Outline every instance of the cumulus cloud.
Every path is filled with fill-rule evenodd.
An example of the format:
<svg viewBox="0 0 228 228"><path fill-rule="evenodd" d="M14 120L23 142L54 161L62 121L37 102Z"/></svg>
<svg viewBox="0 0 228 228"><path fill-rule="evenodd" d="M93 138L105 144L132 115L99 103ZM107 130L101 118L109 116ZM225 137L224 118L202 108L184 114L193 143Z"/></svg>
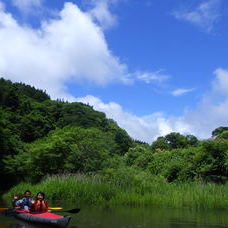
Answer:
<svg viewBox="0 0 228 228"><path fill-rule="evenodd" d="M63 8L59 13L58 18L42 22L42 26L38 29L34 29L28 26L21 25L15 20L11 14L4 11L2 6L0 13L0 74L14 81L21 81L46 90L54 98L61 97L66 95L66 88L64 83L68 80L79 82L86 81L91 83L95 83L99 85L104 85L113 81L127 81L127 66L121 63L117 57L112 54L108 47L103 33L99 26L94 23L89 15L83 12L74 4L70 3L66 3Z"/></svg>
<svg viewBox="0 0 228 228"><path fill-rule="evenodd" d="M117 0L107 1L109 0L100 0L95 2L94 8L87 11L83 11L76 5L72 3L65 3L64 7L61 11L57 12L54 18L42 19L40 28L33 28L28 24L21 25L10 13L5 11L3 4L0 8L0 74L14 81L21 81L45 90L50 94L52 98L64 98L70 100L74 99L67 93L66 82L79 83L93 83L103 86L109 83L118 82L129 84L137 80L141 80L147 83L152 81L160 83L169 76L160 73L160 71L156 72L140 72L132 73L128 71L127 65L121 62L118 57L113 55L108 46L105 38L103 28L95 22L92 13L93 9L99 14L97 10L101 5L108 11L109 4L115 4ZM18 7L25 8L40 6L41 1L35 0L30 1L22 0L13 0ZM102 24L105 20L110 25L111 23L109 19L104 16Z"/></svg>
<svg viewBox="0 0 228 228"><path fill-rule="evenodd" d="M83 98L76 98L68 93L66 83L73 82L81 83L85 81L93 84L104 85L114 81L127 82L135 80L141 80L147 83L163 81L170 77L160 72L143 72L129 73L126 64L121 63L119 59L111 53L106 42L103 30L99 25L95 23L90 13L81 11L74 3L66 3L63 8L54 19L43 20L40 28L35 29L30 26L20 25L12 15L5 11L3 4L0 5L0 74L8 79L14 81L26 83L47 91L53 98L62 98L72 101L79 101L87 103L93 106L97 110L105 112L108 118L112 118L134 138L144 141L150 142L160 135L165 135L173 131L179 132L183 134L188 134L190 133L202 138L209 137L212 130L221 125L227 126L228 114L227 115L228 105L228 71L221 68L215 70L215 80L213 80L211 93L204 97L196 110L188 111L181 116L177 117L170 117L161 112L152 113L145 116L138 116L128 112L118 104L114 102L105 103L101 100L93 96L87 96ZM218 100L211 98L212 96L219 96Z"/></svg>
<svg viewBox="0 0 228 228"><path fill-rule="evenodd" d="M177 89L171 92L172 95L175 96L180 96L193 91L195 89L193 88L189 89Z"/></svg>
<svg viewBox="0 0 228 228"><path fill-rule="evenodd" d="M168 134L172 130L169 126L166 119L164 118L162 113L154 113L150 115L141 117L135 115L131 113L127 112L118 104L114 102L105 103L100 99L93 96L89 95L85 97L77 98L76 101L85 103L86 104L90 104L94 109L105 113L107 117L115 120L118 124L118 125L126 130L130 136L141 141L150 142L160 135Z"/></svg>
<svg viewBox="0 0 228 228"><path fill-rule="evenodd" d="M75 4L70 3L66 3L64 7L59 13L58 17L52 20L42 21L42 25L39 29L35 29L28 25L20 25L12 15L4 10L3 4L0 10L0 74L5 77L14 81L26 83L45 90L50 94L52 98L63 98L69 101L74 101L77 99L67 92L66 82L74 82L81 83L85 81L91 83L102 85L115 81L119 81L124 83L128 83L134 80L142 80L148 83L151 81L162 81L166 76L156 72L154 73L146 72L129 73L126 65L121 63L117 57L113 55L109 49L104 36L103 31L93 20L90 13L81 11ZM161 134L168 131L164 126L165 121L161 114L153 114L144 118L138 117L132 114L125 112L121 106L113 102L106 104L97 98L90 96L76 100L80 101L89 102L96 109L105 112L107 116L117 121L119 125L127 130L132 137L146 141L150 141L151 135ZM148 123L148 119L153 119L152 123ZM139 137L138 132L141 132ZM162 124L155 124L157 122Z"/></svg>
<svg viewBox="0 0 228 228"><path fill-rule="evenodd" d="M207 94L203 96L196 109L194 110L188 110L182 115L184 116L167 118L168 124L173 131L180 132L184 134L193 134L200 138L208 138L211 136L211 132L216 128L220 126L228 126L228 92L228 70L220 68L214 71L215 78L212 80L212 84L211 89Z"/></svg>
<svg viewBox="0 0 228 228"><path fill-rule="evenodd" d="M200 27L206 31L211 32L215 24L218 20L220 16L220 6L221 0L207 0L197 6L195 9L191 10L186 10L175 11L173 14L177 19L184 20Z"/></svg>
<svg viewBox="0 0 228 228"><path fill-rule="evenodd" d="M202 139L211 137L211 132L216 128L220 126L227 126L228 124L228 74L228 70L220 68L214 71L215 77L212 81L212 87L208 94L204 96L196 109L187 111L181 116L176 117L174 116L166 116L165 113L159 112L154 113L144 116L137 116L124 110L120 105L114 102L105 103L97 97L92 96L88 96L76 99L78 101L92 105L95 109L106 113L107 117L113 119L135 139L141 140L150 143L159 136L163 136L172 132L178 132L182 134L192 134ZM214 96L219 96L219 102L215 102Z"/></svg>
<svg viewBox="0 0 228 228"><path fill-rule="evenodd" d="M100 99L93 96L89 95L85 97L78 98L74 101L80 102L91 105L94 109L105 113L107 117L113 119L117 122L119 126L123 128L127 131L129 135L135 139L150 143L158 138L157 137L166 135L172 132L179 132L183 134L197 133L191 125L187 121L186 123L185 117L180 117L176 118L168 117L162 112L158 112L143 116L138 116L131 113L127 112L118 104L114 102L105 103Z"/></svg>

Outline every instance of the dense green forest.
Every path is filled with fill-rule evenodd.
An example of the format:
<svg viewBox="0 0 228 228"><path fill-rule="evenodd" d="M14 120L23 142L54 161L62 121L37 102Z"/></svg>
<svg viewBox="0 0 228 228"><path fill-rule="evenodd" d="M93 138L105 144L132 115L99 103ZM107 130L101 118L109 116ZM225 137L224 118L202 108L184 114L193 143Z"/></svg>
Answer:
<svg viewBox="0 0 228 228"><path fill-rule="evenodd" d="M48 174L55 174L65 172L96 172L108 166L107 159L115 156L121 156L125 154L133 144L133 140L128 135L125 130L121 129L113 120L107 119L104 113L93 110L91 106L81 103L71 103L60 101L52 101L48 95L43 91L21 83L16 83L0 78L0 163L1 173L0 186L7 188L11 185L23 180L27 180L36 181L40 178Z"/></svg>
<svg viewBox="0 0 228 228"><path fill-rule="evenodd" d="M70 103L59 100L54 101L43 91L21 83L16 83L0 78L0 169L1 177L0 182L1 190L6 190L20 182L24 182L37 184L42 178L52 175L64 174L97 175L106 183L110 181L118 183L118 186L127 185L142 185L146 181L151 183L157 178L163 182L170 183L200 182L205 183L211 182L223 184L228 181L228 127L219 127L214 130L210 139L204 140L198 140L194 135L184 135L174 132L158 138L150 144L134 140L112 120L107 118L104 113L96 111L90 106L82 103Z"/></svg>

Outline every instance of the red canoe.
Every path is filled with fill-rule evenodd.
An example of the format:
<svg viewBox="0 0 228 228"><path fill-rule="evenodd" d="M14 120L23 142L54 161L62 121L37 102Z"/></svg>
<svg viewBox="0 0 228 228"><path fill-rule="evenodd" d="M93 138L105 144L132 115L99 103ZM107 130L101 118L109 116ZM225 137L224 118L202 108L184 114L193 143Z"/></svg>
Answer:
<svg viewBox="0 0 228 228"><path fill-rule="evenodd" d="M17 212L15 215L16 218L32 223L37 223L54 226L59 227L66 227L68 224L71 218L70 216L63 216L55 214L51 212L32 213L26 210L16 210Z"/></svg>

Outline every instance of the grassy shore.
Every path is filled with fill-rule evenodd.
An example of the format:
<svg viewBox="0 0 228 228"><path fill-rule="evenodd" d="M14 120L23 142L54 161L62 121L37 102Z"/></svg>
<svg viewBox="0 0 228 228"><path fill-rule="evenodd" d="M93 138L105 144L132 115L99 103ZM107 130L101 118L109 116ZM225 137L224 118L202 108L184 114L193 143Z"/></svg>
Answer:
<svg viewBox="0 0 228 228"><path fill-rule="evenodd" d="M152 206L176 208L209 209L228 209L228 185L205 184L199 183L173 183L171 184L155 178L154 181L142 183L136 186L122 185L115 183L105 181L97 175L88 177L83 175L73 175L71 176L55 176L47 178L38 184L34 185L22 183L10 189L10 191L4 195L4 199L11 199L13 193L23 193L25 189L29 189L34 193L41 191L45 192L48 200L67 200L74 201L91 205L128 205L141 206L139 205L147 206L151 205Z"/></svg>

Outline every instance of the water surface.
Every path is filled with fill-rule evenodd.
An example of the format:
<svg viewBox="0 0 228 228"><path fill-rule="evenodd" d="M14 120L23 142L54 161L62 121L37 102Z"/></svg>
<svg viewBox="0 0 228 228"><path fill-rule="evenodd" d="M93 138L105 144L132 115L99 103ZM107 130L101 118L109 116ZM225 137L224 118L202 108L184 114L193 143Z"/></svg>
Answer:
<svg viewBox="0 0 228 228"><path fill-rule="evenodd" d="M80 207L81 211L77 214L70 214L72 219L68 227L75 228L149 228L153 227L170 228L177 228L202 227L200 228L209 227L228 227L228 210L216 210L198 211L186 209L166 209L147 207L123 207L125 206L117 207L95 207L79 206L72 203L63 203L53 202L52 206L62 206L66 209L76 208ZM44 228L44 225L32 225L22 221L17 220L13 217L7 217L0 215L0 228Z"/></svg>

